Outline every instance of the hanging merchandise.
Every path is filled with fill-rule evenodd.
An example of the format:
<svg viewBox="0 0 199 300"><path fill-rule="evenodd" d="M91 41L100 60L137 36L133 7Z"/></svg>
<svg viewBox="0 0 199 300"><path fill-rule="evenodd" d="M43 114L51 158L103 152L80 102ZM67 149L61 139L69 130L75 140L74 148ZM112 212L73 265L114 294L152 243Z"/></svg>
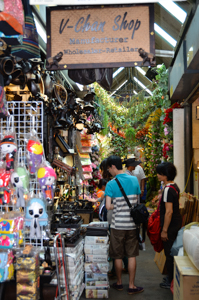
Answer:
<svg viewBox="0 0 199 300"><path fill-rule="evenodd" d="M9 45L17 45L22 44L23 38L23 29L24 21L23 12L23 8L21 0L11 0L13 1L8 0L4 0L4 4L3 11L0 11L0 37Z"/></svg>
<svg viewBox="0 0 199 300"><path fill-rule="evenodd" d="M3 157L3 159L6 163L6 171L10 171L14 170L14 165L17 151L17 147L16 136L14 126L14 120L13 116L10 116L9 119L8 123L9 121L8 129L5 133L3 138L0 143L1 150Z"/></svg>
<svg viewBox="0 0 199 300"><path fill-rule="evenodd" d="M28 227L30 227L30 239L35 239L33 238L40 239L41 239L42 236L41 231L41 226L47 226L48 224L48 216L46 210L46 206L44 200L34 197L36 198L32 198L27 204L26 208L25 221L25 225Z"/></svg>
<svg viewBox="0 0 199 300"><path fill-rule="evenodd" d="M29 0L22 0L24 11L25 21L23 39L23 44L19 46L16 46L12 47L12 54L18 57L20 57L24 59L36 58L40 58L40 51L38 41L38 35L30 4L29 5Z"/></svg>
<svg viewBox="0 0 199 300"><path fill-rule="evenodd" d="M8 116L7 106L6 95L5 97L4 82L4 78L2 74L0 72L0 118L4 118Z"/></svg>
<svg viewBox="0 0 199 300"><path fill-rule="evenodd" d="M43 196L48 202L49 204L53 204L55 185L56 187L56 182L57 176L53 168L49 165L47 167L47 164L43 164L43 166L40 166L37 173L38 180L40 185Z"/></svg>
<svg viewBox="0 0 199 300"><path fill-rule="evenodd" d="M8 204L10 201L10 197L11 191L9 187L10 177L10 172L7 172L5 169L5 168L0 167L0 204L3 205Z"/></svg>
<svg viewBox="0 0 199 300"><path fill-rule="evenodd" d="M24 208L25 206L25 195L28 194L29 182L29 175L27 170L21 158L21 164L19 163L20 161L20 156L22 156L22 148L20 148L18 152L19 153L18 160L18 165L15 170L11 175L11 182L15 189L16 197L16 206L17 208L22 207Z"/></svg>
<svg viewBox="0 0 199 300"><path fill-rule="evenodd" d="M4 248L2 249L17 247L23 243L23 233L24 217L22 213L14 211L11 211L7 213L0 213L0 248Z"/></svg>
<svg viewBox="0 0 199 300"><path fill-rule="evenodd" d="M0 283L5 281L13 279L14 275L14 270L13 261L14 257L13 252L12 250L4 250L0 249Z"/></svg>
<svg viewBox="0 0 199 300"><path fill-rule="evenodd" d="M32 121L33 127L30 133L30 135L26 146L27 154L27 160L30 174L34 174L37 170L37 169L42 162L43 158L43 147L41 143L38 138L37 133L34 129L35 124L35 120L33 116Z"/></svg>
<svg viewBox="0 0 199 300"><path fill-rule="evenodd" d="M8 0L4 0L4 13L6 13L12 15L23 27L24 25L24 17L22 1L20 0L11 0L13 1Z"/></svg>
<svg viewBox="0 0 199 300"><path fill-rule="evenodd" d="M34 300L32 299L37 300L38 299L39 291L39 267L40 263L39 258L39 253L38 249L34 248L29 245L27 245L24 250L19 250L16 254L16 299L21 300L29 299Z"/></svg>

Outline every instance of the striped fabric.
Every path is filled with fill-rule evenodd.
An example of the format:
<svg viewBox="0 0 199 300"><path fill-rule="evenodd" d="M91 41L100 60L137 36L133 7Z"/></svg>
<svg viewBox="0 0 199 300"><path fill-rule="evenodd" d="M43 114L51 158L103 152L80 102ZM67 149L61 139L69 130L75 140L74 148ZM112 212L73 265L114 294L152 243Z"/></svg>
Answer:
<svg viewBox="0 0 199 300"><path fill-rule="evenodd" d="M112 228L123 230L137 229L136 228L135 223L134 223L132 218L130 215L130 209L128 206L124 197L116 197L118 198L113 198L114 209L113 211L111 227ZM137 203L137 195L128 195L128 198L132 206L135 206Z"/></svg>

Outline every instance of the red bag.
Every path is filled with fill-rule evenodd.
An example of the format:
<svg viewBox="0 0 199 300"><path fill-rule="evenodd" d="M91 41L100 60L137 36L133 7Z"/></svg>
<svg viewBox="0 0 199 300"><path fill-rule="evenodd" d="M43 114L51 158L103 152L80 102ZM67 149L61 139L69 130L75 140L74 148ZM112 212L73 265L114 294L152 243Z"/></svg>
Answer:
<svg viewBox="0 0 199 300"><path fill-rule="evenodd" d="M147 234L155 251L157 252L161 252L163 248L163 244L161 238L161 234L160 217L159 207L158 205L158 209L149 217L148 222Z"/></svg>

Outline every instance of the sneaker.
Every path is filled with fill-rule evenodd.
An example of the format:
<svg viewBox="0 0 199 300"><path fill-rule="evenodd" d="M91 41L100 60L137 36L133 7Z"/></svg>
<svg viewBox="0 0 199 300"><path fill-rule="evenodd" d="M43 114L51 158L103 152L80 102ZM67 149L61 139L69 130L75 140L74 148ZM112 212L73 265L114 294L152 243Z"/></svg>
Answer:
<svg viewBox="0 0 199 300"><path fill-rule="evenodd" d="M167 281L163 281L165 282L160 283L160 286L161 288L170 289L171 284Z"/></svg>
<svg viewBox="0 0 199 300"><path fill-rule="evenodd" d="M113 288L119 291L122 291L123 289L123 285L122 284L120 285L116 284L118 283L114 283L110 286Z"/></svg>
<svg viewBox="0 0 199 300"><path fill-rule="evenodd" d="M142 287L138 287L134 288L128 288L128 294L130 295L140 293L144 291L144 288Z"/></svg>
<svg viewBox="0 0 199 300"><path fill-rule="evenodd" d="M163 278L163 282L169 282L169 277L167 276Z"/></svg>

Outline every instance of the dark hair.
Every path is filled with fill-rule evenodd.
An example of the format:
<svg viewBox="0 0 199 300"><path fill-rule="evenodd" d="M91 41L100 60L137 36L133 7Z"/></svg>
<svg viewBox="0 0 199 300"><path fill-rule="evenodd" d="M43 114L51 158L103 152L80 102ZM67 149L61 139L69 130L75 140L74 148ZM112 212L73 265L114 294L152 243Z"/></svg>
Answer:
<svg viewBox="0 0 199 300"><path fill-rule="evenodd" d="M105 171L107 168L106 164L107 162L107 158L105 159L101 162L100 167L101 171Z"/></svg>
<svg viewBox="0 0 199 300"><path fill-rule="evenodd" d="M107 167L111 167L113 165L119 170L120 170L124 169L122 167L122 161L120 157L113 155L107 158Z"/></svg>
<svg viewBox="0 0 199 300"><path fill-rule="evenodd" d="M105 179L100 179L99 181L98 188L100 189L103 187L101 186L106 186L107 182L107 180Z"/></svg>
<svg viewBox="0 0 199 300"><path fill-rule="evenodd" d="M177 172L176 167L172 164L174 163L168 162L163 162L165 163L158 164L156 168L157 173L161 175L167 176L167 180L170 181L174 180L175 176L176 178Z"/></svg>

